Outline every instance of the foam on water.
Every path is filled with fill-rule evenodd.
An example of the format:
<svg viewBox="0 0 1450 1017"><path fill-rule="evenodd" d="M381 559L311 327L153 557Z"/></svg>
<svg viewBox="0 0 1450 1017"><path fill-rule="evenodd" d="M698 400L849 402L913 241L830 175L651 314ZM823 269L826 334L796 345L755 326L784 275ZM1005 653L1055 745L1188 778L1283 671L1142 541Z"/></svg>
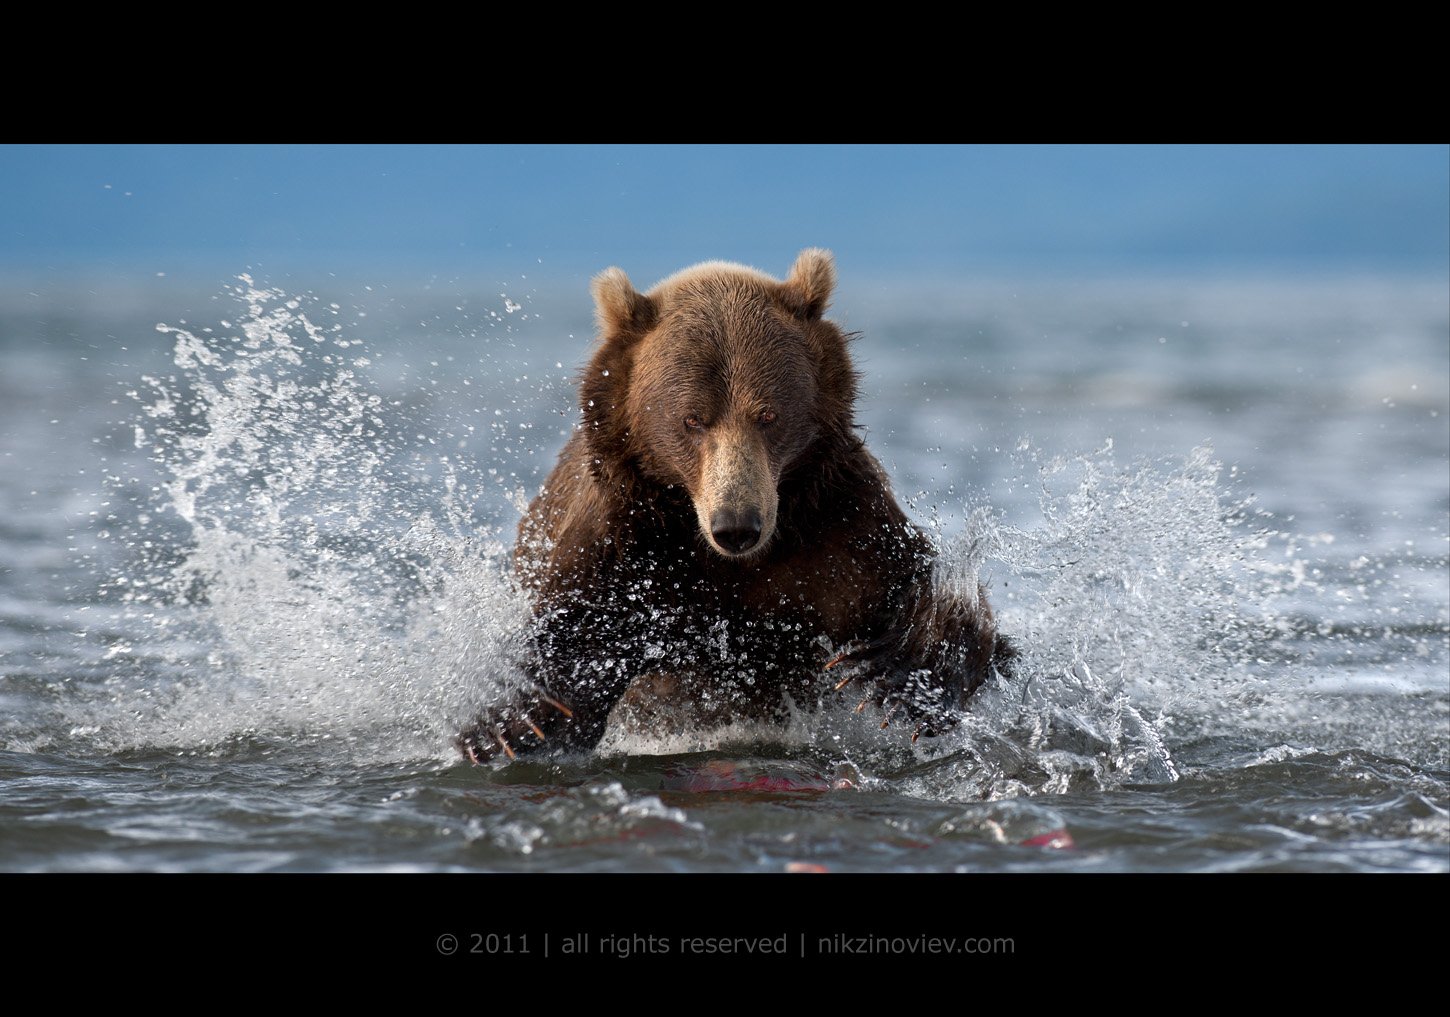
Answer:
<svg viewBox="0 0 1450 1017"><path fill-rule="evenodd" d="M366 381L367 349L336 325L319 326L318 301L258 286L245 277L235 291L241 313L218 330L161 325L175 340L176 375L146 380L134 439L162 474L147 505L117 536L134 551L132 569L115 580L126 617L152 630L151 646L176 649L166 668L139 665L134 679L112 678L103 700L68 705L75 730L106 748L215 752L292 749L357 760L455 759L451 737L475 711L522 677L517 663L529 608L508 574L509 537L478 521L477 502L495 487L475 465L431 440L443 423L380 393ZM967 596L986 578L1003 625L1024 653L1015 677L984 689L959 729L911 748L905 732L849 707L799 712L784 731L747 726L650 738L613 731L601 748L606 753L687 752L768 742L857 764L865 784L888 768L894 790L940 799L1000 798L1137 782L1175 782L1181 771L1170 750L1177 724L1231 714L1273 696L1255 665L1292 626L1276 613L1280 599L1312 583L1296 545L1228 495L1211 450L1195 449L1181 462L1117 464L1110 443L1088 455L1049 458L1025 442L1016 452L1022 471L1040 484L1041 525L1017 529L976 508L958 534L942 540L938 581Z"/></svg>

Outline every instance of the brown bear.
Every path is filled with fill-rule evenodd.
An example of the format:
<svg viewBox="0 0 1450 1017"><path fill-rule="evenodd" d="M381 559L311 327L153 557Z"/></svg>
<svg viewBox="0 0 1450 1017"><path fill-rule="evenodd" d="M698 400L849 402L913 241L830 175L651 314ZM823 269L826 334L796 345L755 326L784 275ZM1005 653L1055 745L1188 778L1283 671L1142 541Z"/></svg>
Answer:
<svg viewBox="0 0 1450 1017"><path fill-rule="evenodd" d="M829 251L803 250L783 283L741 264L710 262L687 268L641 295L617 267L593 279L600 339L580 385L582 419L520 526L513 564L536 612L529 650L532 686L491 707L457 741L473 762L553 746L588 750L600 742L612 710L628 690L637 717L687 715L707 721L768 716L791 702L808 707L854 682L887 713L883 728L899 713L911 721L913 737L951 728L966 698L1013 655L980 588L955 593L933 578L933 546L897 505L882 468L863 443L853 416L858 383L842 330L822 316L835 286L835 268Z"/></svg>

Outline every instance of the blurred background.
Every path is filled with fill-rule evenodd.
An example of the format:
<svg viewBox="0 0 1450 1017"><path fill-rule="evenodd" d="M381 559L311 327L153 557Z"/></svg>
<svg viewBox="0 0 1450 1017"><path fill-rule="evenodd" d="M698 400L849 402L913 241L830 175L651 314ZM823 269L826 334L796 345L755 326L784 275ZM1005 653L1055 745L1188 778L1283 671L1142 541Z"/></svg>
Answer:
<svg viewBox="0 0 1450 1017"><path fill-rule="evenodd" d="M725 258L782 270L791 252L808 244L833 248L847 272L953 278L965 274L1252 271L1445 272L1450 254L1450 150L1445 146L20 146L0 147L0 184L5 195L0 265L13 276L51 280L80 275L216 277L251 268L313 282L329 273L386 274L390 283L530 272L546 279L621 264L646 283L698 259Z"/></svg>

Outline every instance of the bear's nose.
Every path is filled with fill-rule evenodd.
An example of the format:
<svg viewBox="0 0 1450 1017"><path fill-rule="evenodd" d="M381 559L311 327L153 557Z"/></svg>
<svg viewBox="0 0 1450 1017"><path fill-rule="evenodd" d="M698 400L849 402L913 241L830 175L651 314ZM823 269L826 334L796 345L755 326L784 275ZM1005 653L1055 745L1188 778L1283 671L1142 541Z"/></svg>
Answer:
<svg viewBox="0 0 1450 1017"><path fill-rule="evenodd" d="M761 513L754 508L739 512L729 509L719 509L711 516L711 536L718 545L731 553L739 554L749 550L756 545L760 538L762 523Z"/></svg>

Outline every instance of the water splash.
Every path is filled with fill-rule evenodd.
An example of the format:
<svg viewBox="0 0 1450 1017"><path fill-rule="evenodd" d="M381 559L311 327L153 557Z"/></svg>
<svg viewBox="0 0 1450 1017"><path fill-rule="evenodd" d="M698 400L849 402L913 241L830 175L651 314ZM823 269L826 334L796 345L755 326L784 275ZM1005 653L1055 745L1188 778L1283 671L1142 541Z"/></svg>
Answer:
<svg viewBox="0 0 1450 1017"><path fill-rule="evenodd" d="M962 756L950 779L986 797L1177 781L1181 770L1170 754L1171 732L1181 715L1218 711L1263 691L1253 664L1273 630L1269 601L1296 564L1267 562L1256 553L1273 536L1244 500L1230 501L1211 448L1196 448L1183 460L1116 464L1111 441L1092 453L1071 458L1045 457L1025 442L1016 450L1020 467L1037 482L1042 524L1027 530L1005 525L980 510L972 514L962 535L943 544L941 573L954 589L966 589L990 562L998 573L994 602L1022 653L1014 675L980 692L955 749ZM939 774L922 786L942 793Z"/></svg>
<svg viewBox="0 0 1450 1017"><path fill-rule="evenodd" d="M183 674L167 686L142 680L116 693L132 723L108 733L120 745L161 745L201 751L249 741L318 745L326 751L389 758L447 755L460 719L515 678L516 639L528 609L508 577L506 548L490 529L474 521L470 496L480 485L461 464L429 445L434 424L370 389L356 369L370 363L362 343L344 337L340 325L318 326L306 301L243 279L234 292L245 310L224 333L162 325L175 339L176 376L146 379L136 441L161 469L155 508L180 520L184 551L144 557L138 573L124 577L122 601L180 644L205 646L206 654L175 661ZM137 549L156 546L152 514L143 513L129 539Z"/></svg>

